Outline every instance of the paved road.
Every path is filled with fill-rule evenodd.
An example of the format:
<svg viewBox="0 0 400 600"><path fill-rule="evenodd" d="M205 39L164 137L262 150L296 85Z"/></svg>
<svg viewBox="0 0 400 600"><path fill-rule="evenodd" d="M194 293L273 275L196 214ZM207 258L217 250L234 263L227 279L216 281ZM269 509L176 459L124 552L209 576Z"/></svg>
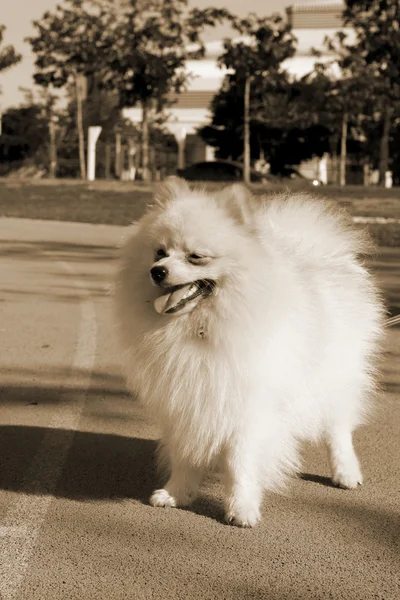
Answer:
<svg viewBox="0 0 400 600"><path fill-rule="evenodd" d="M251 531L231 528L222 523L221 492L217 478L206 481L201 498L191 511L152 509L145 502L155 481L153 455L157 433L134 401L125 394L107 289L111 276L116 245L122 228L78 224L2 219L0 223L0 594L1 600L224 599L306 600L310 599L393 600L400 598L400 377L399 373L400 327L390 330L383 369L386 391L374 422L358 433L356 441L366 478L366 486L356 491L340 491L329 486L324 449L305 448L304 479L295 479L287 496L266 498L261 526ZM386 249L375 263L392 310L400 313L400 250Z"/></svg>

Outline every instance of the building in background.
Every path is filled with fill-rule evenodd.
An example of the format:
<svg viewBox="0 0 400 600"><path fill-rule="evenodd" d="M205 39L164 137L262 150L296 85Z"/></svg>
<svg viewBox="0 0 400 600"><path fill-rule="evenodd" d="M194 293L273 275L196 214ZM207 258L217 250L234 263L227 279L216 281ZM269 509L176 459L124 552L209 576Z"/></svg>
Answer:
<svg viewBox="0 0 400 600"><path fill-rule="evenodd" d="M284 67L296 77L301 77L313 71L316 61L323 62L333 59L323 44L326 37L332 38L338 31L344 31L348 36L350 40L353 33L352 29L344 28L342 14L344 6L342 1L323 0L318 2L310 2L292 5L286 9L287 21L291 25L293 33L297 40L296 54L292 58L285 60ZM320 50L323 54L317 59L313 56L312 49Z"/></svg>
<svg viewBox="0 0 400 600"><path fill-rule="evenodd" d="M206 52L203 59L187 61L186 70L191 74L186 90L173 98L174 104L168 111L169 116L167 127L175 137L178 145L178 164L179 168L204 160L212 160L214 156L214 148L207 146L196 133L199 127L207 124L211 119L210 106L213 98L220 88L226 71L218 67L217 60L223 50L222 39L206 43ZM287 19L298 42L296 54L282 65L295 77L301 77L313 71L316 62L329 61L332 57L323 45L326 36L332 37L339 29L351 34L351 30L344 30L342 16L343 2L321 0L317 2L308 2L291 5L286 10ZM134 122L141 122L141 109L135 107L124 110L124 116ZM309 169L314 171L317 167L326 172L326 165L315 165L310 162ZM312 52L313 48L322 51L321 56L316 59ZM309 172L310 176L315 177L315 173Z"/></svg>

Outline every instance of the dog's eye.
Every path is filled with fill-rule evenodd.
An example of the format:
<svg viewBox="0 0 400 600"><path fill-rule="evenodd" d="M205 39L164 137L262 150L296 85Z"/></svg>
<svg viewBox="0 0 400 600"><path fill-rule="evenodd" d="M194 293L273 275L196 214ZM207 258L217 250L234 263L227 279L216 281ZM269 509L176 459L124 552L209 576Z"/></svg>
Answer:
<svg viewBox="0 0 400 600"><path fill-rule="evenodd" d="M195 253L191 253L187 255L187 260L192 263L197 264L204 264L210 260L210 257L202 255Z"/></svg>
<svg viewBox="0 0 400 600"><path fill-rule="evenodd" d="M156 250L156 257L160 259L166 257L167 255L167 254L164 248L160 248Z"/></svg>

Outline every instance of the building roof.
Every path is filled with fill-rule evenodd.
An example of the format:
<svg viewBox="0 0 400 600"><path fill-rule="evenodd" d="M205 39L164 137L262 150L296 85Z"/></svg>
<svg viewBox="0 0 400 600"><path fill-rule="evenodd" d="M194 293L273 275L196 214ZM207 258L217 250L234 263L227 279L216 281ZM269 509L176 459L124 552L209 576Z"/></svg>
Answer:
<svg viewBox="0 0 400 600"><path fill-rule="evenodd" d="M289 6L286 10L288 23L295 29L302 28L338 28L343 26L343 12L344 6L342 2L331 2L333 1L323 2L319 1L310 3L296 4Z"/></svg>
<svg viewBox="0 0 400 600"><path fill-rule="evenodd" d="M316 2L312 2L296 3L286 8L287 11L296 12L304 12L325 11L338 10L343 11L344 7L344 3L340 0L333 1L331 0L321 0Z"/></svg>
<svg viewBox="0 0 400 600"><path fill-rule="evenodd" d="M217 90L212 89L207 91L189 90L184 91L179 94L170 94L169 99L173 104L173 108L205 108L209 107L214 97Z"/></svg>

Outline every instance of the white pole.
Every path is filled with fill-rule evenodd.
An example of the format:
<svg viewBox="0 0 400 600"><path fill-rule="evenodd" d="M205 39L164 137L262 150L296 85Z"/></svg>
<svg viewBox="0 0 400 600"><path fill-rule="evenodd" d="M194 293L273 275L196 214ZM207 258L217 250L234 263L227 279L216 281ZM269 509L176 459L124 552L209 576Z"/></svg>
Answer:
<svg viewBox="0 0 400 600"><path fill-rule="evenodd" d="M178 169L185 169L185 153L186 137L187 133L185 128L181 127L175 132L175 136L177 141L178 147Z"/></svg>
<svg viewBox="0 0 400 600"><path fill-rule="evenodd" d="M87 169L87 177L88 181L95 181L96 154L96 144L102 130L102 127L98 126L91 126L88 130L88 146Z"/></svg>

